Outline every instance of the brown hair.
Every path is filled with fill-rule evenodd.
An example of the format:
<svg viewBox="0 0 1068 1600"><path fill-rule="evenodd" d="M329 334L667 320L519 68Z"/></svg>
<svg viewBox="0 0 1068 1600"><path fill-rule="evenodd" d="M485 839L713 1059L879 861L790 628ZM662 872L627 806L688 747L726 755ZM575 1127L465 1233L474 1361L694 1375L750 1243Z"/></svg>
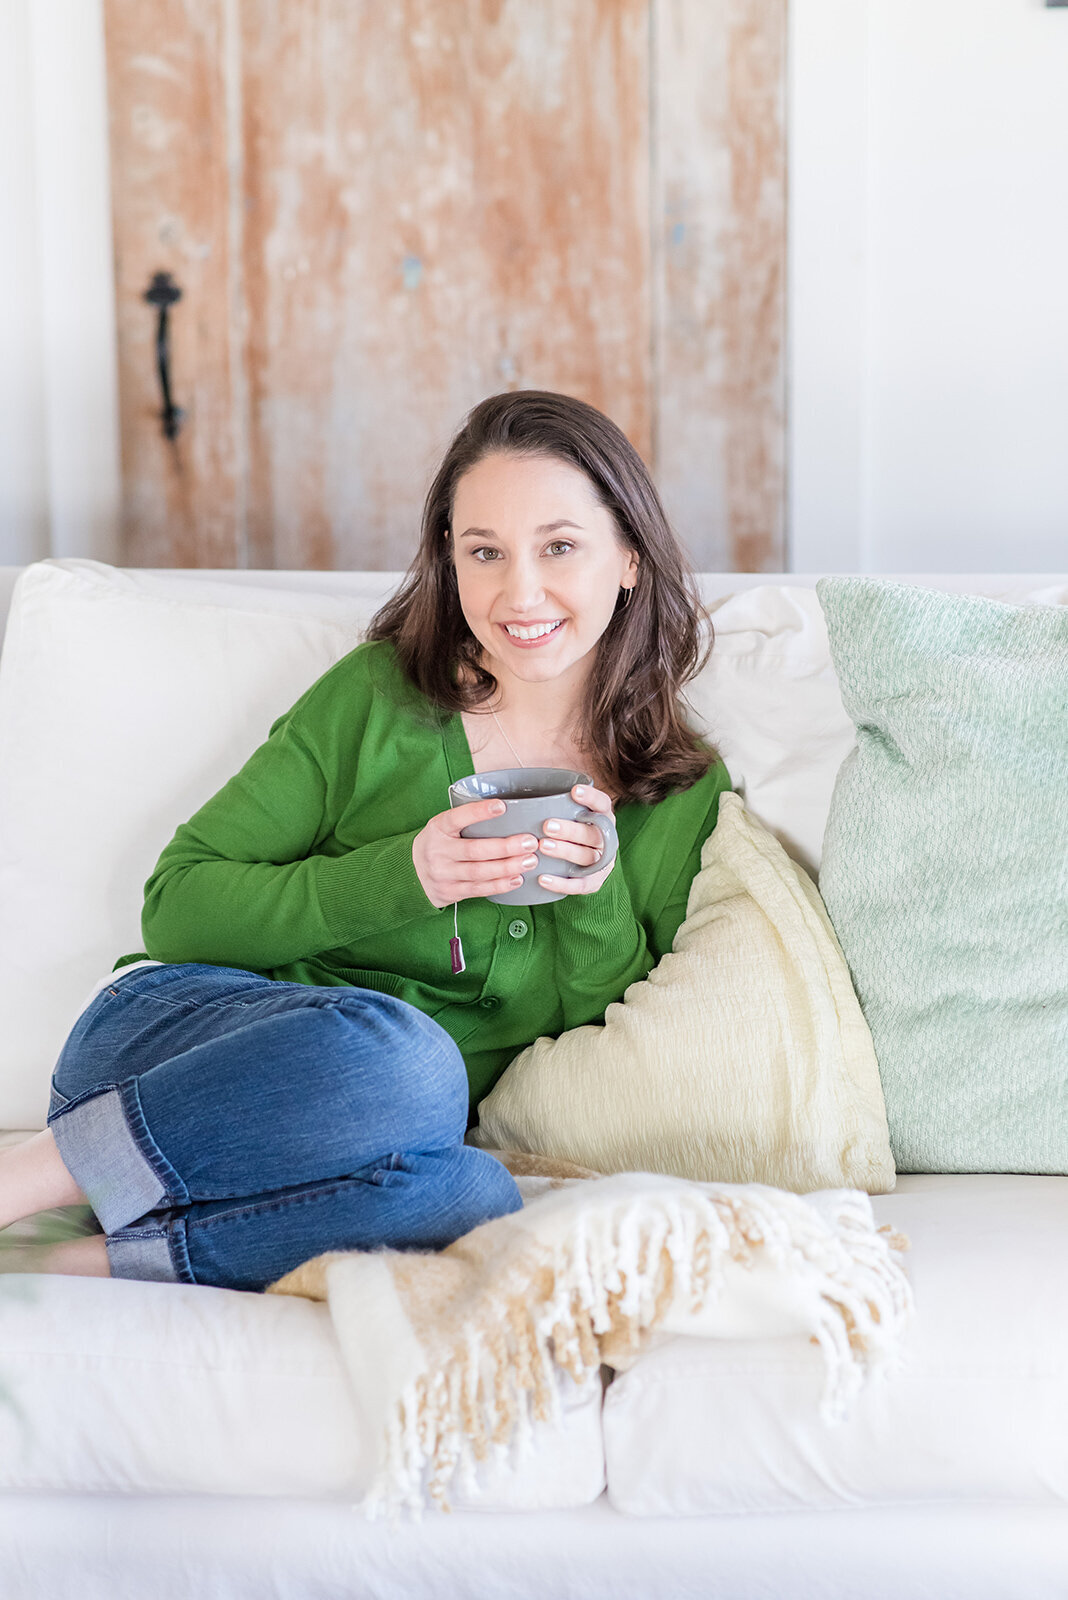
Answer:
<svg viewBox="0 0 1068 1600"><path fill-rule="evenodd" d="M481 649L460 608L450 531L455 490L461 477L489 454L555 458L581 470L614 520L619 543L639 556L637 578L627 606L621 591L613 616L598 642L575 737L581 751L597 753L597 766L621 801L655 802L698 781L716 760L716 753L687 726L677 699L682 686L703 667L714 641L711 619L700 599L696 580L666 519L658 493L640 456L618 426L591 405L569 396L544 391L523 390L490 396L471 411L450 445L426 497L419 550L400 589L376 613L365 637L370 640L391 640L408 679L432 702L451 713L476 708L494 695L498 681L479 664ZM453 682L452 666L466 663L472 682ZM708 629L707 645L701 650L701 626Z"/></svg>

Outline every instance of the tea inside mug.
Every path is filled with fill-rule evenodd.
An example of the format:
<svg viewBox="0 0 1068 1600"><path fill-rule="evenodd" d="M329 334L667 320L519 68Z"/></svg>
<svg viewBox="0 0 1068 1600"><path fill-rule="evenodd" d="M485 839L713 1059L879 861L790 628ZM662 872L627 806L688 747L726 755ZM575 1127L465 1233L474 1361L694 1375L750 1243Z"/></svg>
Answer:
<svg viewBox="0 0 1068 1600"><path fill-rule="evenodd" d="M498 791L497 797L506 801L510 799L547 799L555 797L561 792L555 789L528 788L514 790Z"/></svg>

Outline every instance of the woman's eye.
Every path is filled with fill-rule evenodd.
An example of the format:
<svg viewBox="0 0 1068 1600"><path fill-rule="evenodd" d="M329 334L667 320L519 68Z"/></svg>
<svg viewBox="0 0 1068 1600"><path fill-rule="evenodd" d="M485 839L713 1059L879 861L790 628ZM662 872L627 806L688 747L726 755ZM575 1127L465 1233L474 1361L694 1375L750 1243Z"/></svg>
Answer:
<svg viewBox="0 0 1068 1600"><path fill-rule="evenodd" d="M496 562L501 550L497 550L490 544L480 544L472 553L473 557L484 566L489 562ZM574 550L574 541L570 539L553 539L552 544L547 545L548 555L567 555L569 550Z"/></svg>

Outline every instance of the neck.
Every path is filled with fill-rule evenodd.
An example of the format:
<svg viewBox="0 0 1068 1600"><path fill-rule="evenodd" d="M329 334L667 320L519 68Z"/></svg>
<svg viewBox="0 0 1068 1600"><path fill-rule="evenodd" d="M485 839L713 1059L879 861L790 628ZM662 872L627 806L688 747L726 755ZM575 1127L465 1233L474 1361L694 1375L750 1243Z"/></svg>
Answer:
<svg viewBox="0 0 1068 1600"><path fill-rule="evenodd" d="M590 757L581 753L586 747L578 745L580 701L575 701L566 717L562 715L560 683L519 684L520 690L537 691L524 694L513 692L514 682L498 680L500 691L482 710L491 710L506 744L521 766L551 765L576 765L592 775L593 781L603 787L604 783Z"/></svg>
<svg viewBox="0 0 1068 1600"><path fill-rule="evenodd" d="M484 709L491 709L502 719L510 737L519 742L525 730L537 737L566 742L572 738L578 725L586 674L575 675L574 669L551 681L531 683L498 669L493 669L499 689Z"/></svg>

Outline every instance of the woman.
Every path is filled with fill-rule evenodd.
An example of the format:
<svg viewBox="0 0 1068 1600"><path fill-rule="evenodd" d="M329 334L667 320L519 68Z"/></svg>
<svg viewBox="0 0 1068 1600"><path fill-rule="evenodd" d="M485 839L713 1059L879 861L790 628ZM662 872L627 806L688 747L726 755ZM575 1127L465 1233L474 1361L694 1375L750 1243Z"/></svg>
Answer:
<svg viewBox="0 0 1068 1600"><path fill-rule="evenodd" d="M489 398L473 410L449 449L426 498L420 549L403 587L376 615L365 641L319 678L280 719L238 773L174 834L146 886L142 952L122 957L87 1002L56 1064L48 1129L0 1156L0 1227L43 1208L88 1202L104 1232L56 1248L45 1270L260 1289L302 1261L331 1248L440 1248L482 1222L520 1207L519 1191L503 1164L462 1141L478 1104L511 1059L536 1037L595 1022L670 949L728 774L682 719L677 695L700 665L701 602L643 463L620 430L594 408L562 395L527 390ZM466 774L515 765L561 766L590 774L575 799L616 819L620 852L606 868L581 878L542 876L560 900L522 909L489 902L535 863L533 850L586 866L598 860L602 836L590 823L547 823L544 838L463 839L461 829L503 809L489 799L450 809L447 785ZM462 940L465 965L449 959L454 927Z"/></svg>

